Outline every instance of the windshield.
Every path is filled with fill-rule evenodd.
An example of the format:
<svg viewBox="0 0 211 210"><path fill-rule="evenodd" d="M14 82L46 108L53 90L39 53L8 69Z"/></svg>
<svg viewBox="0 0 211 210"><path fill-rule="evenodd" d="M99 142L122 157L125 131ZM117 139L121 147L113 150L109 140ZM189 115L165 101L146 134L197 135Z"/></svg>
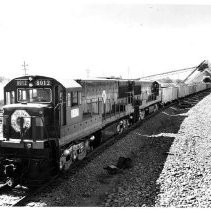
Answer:
<svg viewBox="0 0 211 210"><path fill-rule="evenodd" d="M52 101L52 94L51 89L47 88L31 88L29 89L18 89L18 102L29 102L34 103L39 102L37 103L43 102L48 103Z"/></svg>

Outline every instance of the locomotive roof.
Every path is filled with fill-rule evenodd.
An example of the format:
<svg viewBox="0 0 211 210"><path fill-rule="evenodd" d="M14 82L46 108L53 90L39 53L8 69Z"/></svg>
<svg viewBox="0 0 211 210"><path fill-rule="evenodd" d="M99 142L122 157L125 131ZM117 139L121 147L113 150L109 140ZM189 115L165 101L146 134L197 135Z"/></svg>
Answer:
<svg viewBox="0 0 211 210"><path fill-rule="evenodd" d="M147 80L131 79L112 78L90 78L84 79L86 78L76 79L71 79L65 78L56 80L56 79L49 77L38 75L28 75L26 76L18 77L13 80L22 79L27 79L30 77L37 78L42 79L40 78L46 79L50 79L55 81L62 85L64 88L69 89L73 89L77 91L78 89L79 91L83 88L82 87L79 83L81 82L79 81L94 82L119 82L117 81L121 82L134 81L135 83L150 84L158 81L150 80L152 81ZM12 80L7 84L8 86Z"/></svg>
<svg viewBox="0 0 211 210"><path fill-rule="evenodd" d="M161 81L157 82L161 85L161 87L165 88L164 87L166 88L171 87L177 87L178 85L174 83L168 83L160 82Z"/></svg>
<svg viewBox="0 0 211 210"><path fill-rule="evenodd" d="M53 78L39 75L28 75L24 76L15 78L8 83L7 84L5 87L6 87L8 84L9 86L12 81L20 79L25 80L29 79L29 77L37 78L42 79L42 78L44 79L48 79L53 80L58 83L60 84L67 89L71 88L72 89L81 90L81 88L82 88L80 84L78 84L75 80L71 79L61 79L57 80Z"/></svg>
<svg viewBox="0 0 211 210"><path fill-rule="evenodd" d="M89 81L87 82L97 81L101 82L102 81L115 81L113 82L118 81L123 82L132 81L136 82L149 83L158 82L154 80L148 81L150 80L143 80L135 79L131 79L115 78L90 78L84 79L86 78L82 78L78 79L80 78L74 80L79 81Z"/></svg>
<svg viewBox="0 0 211 210"><path fill-rule="evenodd" d="M59 79L59 82L67 89L81 90L82 88L82 86L74 80L72 79Z"/></svg>
<svg viewBox="0 0 211 210"><path fill-rule="evenodd" d="M138 80L138 81L136 79L135 83L136 81L140 83L141 83L146 85L154 83L158 83L159 85L159 82L155 80Z"/></svg>
<svg viewBox="0 0 211 210"><path fill-rule="evenodd" d="M74 80L79 81L90 81L88 82L95 81L100 81L98 82L105 81L116 81L120 79L115 79L111 78L113 79L103 78L86 78L88 79L84 78L79 78Z"/></svg>

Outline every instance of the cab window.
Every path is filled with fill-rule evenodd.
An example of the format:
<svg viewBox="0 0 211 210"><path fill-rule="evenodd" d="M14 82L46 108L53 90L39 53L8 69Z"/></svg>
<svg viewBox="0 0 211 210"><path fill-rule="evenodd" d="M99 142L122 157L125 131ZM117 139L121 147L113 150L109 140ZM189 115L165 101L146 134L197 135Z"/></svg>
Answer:
<svg viewBox="0 0 211 210"><path fill-rule="evenodd" d="M13 91L11 91L11 103L14 104L15 102L15 92Z"/></svg>
<svg viewBox="0 0 211 210"><path fill-rule="evenodd" d="M72 106L74 106L78 105L78 92L72 92L72 98L71 96L72 100Z"/></svg>
<svg viewBox="0 0 211 210"><path fill-rule="evenodd" d="M15 92L13 91L9 92L6 92L6 104L14 104L15 102Z"/></svg>
<svg viewBox="0 0 211 210"><path fill-rule="evenodd" d="M30 103L43 102L48 103L52 101L52 96L51 89L47 88L29 88L25 89L18 89L17 96L18 102L26 102Z"/></svg>
<svg viewBox="0 0 211 210"><path fill-rule="evenodd" d="M67 95L67 106L70 107L71 105L71 93L68 92Z"/></svg>
<svg viewBox="0 0 211 210"><path fill-rule="evenodd" d="M78 102L80 106L82 102L81 99L81 92L78 92Z"/></svg>
<svg viewBox="0 0 211 210"><path fill-rule="evenodd" d="M60 92L59 98L62 103L63 101L63 92Z"/></svg>
<svg viewBox="0 0 211 210"><path fill-rule="evenodd" d="M6 92L6 105L11 103L10 100L10 92Z"/></svg>
<svg viewBox="0 0 211 210"><path fill-rule="evenodd" d="M71 102L71 106L76 106L81 104L82 103L81 100L81 92L75 91L76 92L71 92L71 96L70 94L71 100L70 98Z"/></svg>

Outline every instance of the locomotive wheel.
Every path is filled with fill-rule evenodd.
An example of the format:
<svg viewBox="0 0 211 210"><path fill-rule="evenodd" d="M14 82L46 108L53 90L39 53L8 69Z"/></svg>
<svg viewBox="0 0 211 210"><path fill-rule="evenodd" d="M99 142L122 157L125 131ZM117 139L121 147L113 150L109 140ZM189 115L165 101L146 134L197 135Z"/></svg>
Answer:
<svg viewBox="0 0 211 210"><path fill-rule="evenodd" d="M85 147L83 151L84 152L79 153L77 157L78 160L81 160L85 158L87 154L87 151Z"/></svg>
<svg viewBox="0 0 211 210"><path fill-rule="evenodd" d="M17 184L14 178L8 177L6 183L9 188L14 188Z"/></svg>
<svg viewBox="0 0 211 210"><path fill-rule="evenodd" d="M121 134L123 131L123 126L124 125L118 124L116 128L117 134Z"/></svg>
<svg viewBox="0 0 211 210"><path fill-rule="evenodd" d="M158 110L158 105L156 103L154 107L154 112L157 112Z"/></svg>
<svg viewBox="0 0 211 210"><path fill-rule="evenodd" d="M129 125L128 119L124 119L123 122L123 129L127 129Z"/></svg>
<svg viewBox="0 0 211 210"><path fill-rule="evenodd" d="M70 166L72 165L72 161L68 161L63 167L62 170L66 170L65 171L69 170Z"/></svg>
<svg viewBox="0 0 211 210"><path fill-rule="evenodd" d="M87 152L88 153L93 151L94 149L93 145L92 144L92 140L91 142L89 138L88 140L85 141L85 148Z"/></svg>
<svg viewBox="0 0 211 210"><path fill-rule="evenodd" d="M141 111L139 114L139 120L144 120L145 116L145 111Z"/></svg>

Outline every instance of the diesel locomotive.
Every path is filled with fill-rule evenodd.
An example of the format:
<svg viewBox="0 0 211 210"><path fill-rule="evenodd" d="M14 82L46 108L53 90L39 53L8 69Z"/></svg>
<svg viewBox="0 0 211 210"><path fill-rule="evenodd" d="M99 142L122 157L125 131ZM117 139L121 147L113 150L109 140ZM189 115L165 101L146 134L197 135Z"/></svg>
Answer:
<svg viewBox="0 0 211 210"><path fill-rule="evenodd" d="M3 126L2 136L0 138L0 182L12 187L18 184L29 186L33 186L42 183L61 170L68 170L75 161L82 160L91 151L112 135L120 133L129 126L137 121L144 119L145 115L156 111L161 102L161 88L159 83L155 81L150 82L135 80L109 79L83 79L59 81L49 77L31 75L12 79L4 88Z"/></svg>

